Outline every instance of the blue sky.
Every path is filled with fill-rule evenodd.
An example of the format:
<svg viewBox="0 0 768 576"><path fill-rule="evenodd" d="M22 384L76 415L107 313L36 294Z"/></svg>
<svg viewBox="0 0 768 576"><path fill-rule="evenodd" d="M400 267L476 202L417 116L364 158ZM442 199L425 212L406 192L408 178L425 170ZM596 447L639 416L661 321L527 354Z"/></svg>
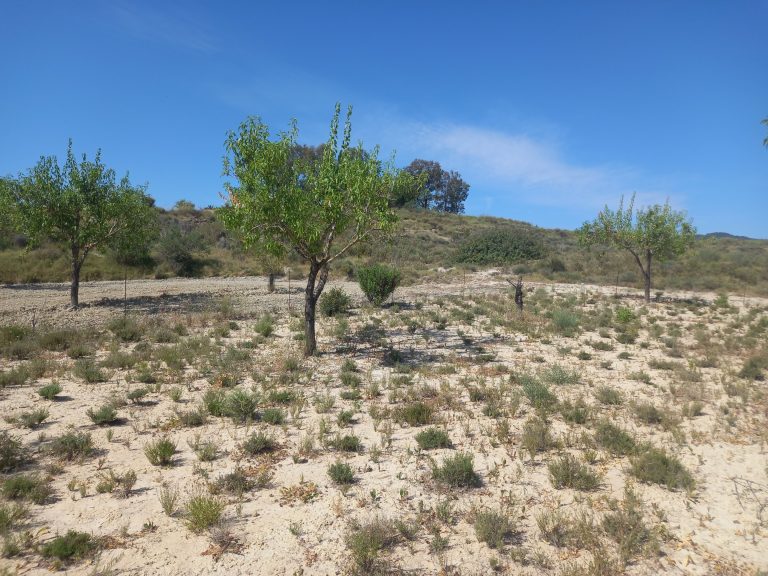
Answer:
<svg viewBox="0 0 768 576"><path fill-rule="evenodd" d="M446 169L458 170L471 185L466 213L510 217L549 227L575 228L607 203L615 208L621 195L636 192L641 204L666 201L688 212L701 232L723 231L768 239L768 149L761 144L768 131L759 121L768 116L768 1L514 2L97 2L4 0L0 28L0 174L15 174L32 166L41 154L63 156L70 136L78 153L102 149L104 162L142 184L165 207L184 197L200 205L219 204L224 136L248 115L259 115L277 132L296 117L304 143L324 141L335 101L354 104L353 136L369 147L379 143L386 156L395 150L399 166L417 157L440 161Z"/></svg>

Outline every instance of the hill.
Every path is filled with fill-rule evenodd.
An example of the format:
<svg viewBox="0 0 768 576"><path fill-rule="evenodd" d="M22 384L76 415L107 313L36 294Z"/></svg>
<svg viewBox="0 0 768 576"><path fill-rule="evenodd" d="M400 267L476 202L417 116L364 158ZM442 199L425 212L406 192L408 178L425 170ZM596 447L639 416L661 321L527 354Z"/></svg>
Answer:
<svg viewBox="0 0 768 576"><path fill-rule="evenodd" d="M398 227L392 238L356 247L347 257L335 264L333 274L352 278L357 265L371 261L387 262L400 268L407 282L414 283L438 276L453 275L490 266L504 268L531 279L571 283L591 283L637 287L641 276L629 254L611 249L582 249L573 231L541 228L525 222L486 216L480 217L401 209ZM160 210L162 234L149 259L122 267L109 252L93 254L86 263L83 274L85 280L135 278L161 278L175 276L240 276L266 273L266 266L259 254L242 252L238 241L217 222L213 209L197 210L183 204L179 210ZM740 294L768 295L768 240L758 240L718 233L698 237L693 250L675 261L657 264L654 283L656 290L671 289L725 291ZM70 266L65 255L57 246L45 245L33 250L24 249L24 238L5 238L4 250L0 250L0 283L21 283L67 281ZM276 267L290 266L294 276L301 276L302 262L294 256Z"/></svg>

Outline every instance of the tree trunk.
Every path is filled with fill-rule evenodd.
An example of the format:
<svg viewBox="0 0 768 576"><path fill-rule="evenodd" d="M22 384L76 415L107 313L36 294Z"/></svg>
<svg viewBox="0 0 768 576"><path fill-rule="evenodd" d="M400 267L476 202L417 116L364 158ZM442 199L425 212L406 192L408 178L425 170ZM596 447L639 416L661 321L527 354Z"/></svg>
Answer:
<svg viewBox="0 0 768 576"><path fill-rule="evenodd" d="M82 263L79 258L79 249L72 247L72 257L71 280L70 295L71 307L77 308L79 304L79 287L81 267Z"/></svg>
<svg viewBox="0 0 768 576"><path fill-rule="evenodd" d="M646 253L646 266L644 272L644 289L645 301L649 303L650 301L651 283L652 285L651 276L651 270L652 254L649 249Z"/></svg>
<svg viewBox="0 0 768 576"><path fill-rule="evenodd" d="M268 276L268 291L269 293L273 293L275 289L275 273L271 272L270 272Z"/></svg>
<svg viewBox="0 0 768 576"><path fill-rule="evenodd" d="M311 261L310 266L305 293L305 349L304 353L305 357L313 356L316 352L316 334L315 329L316 305L322 292L327 279L328 271L326 263Z"/></svg>

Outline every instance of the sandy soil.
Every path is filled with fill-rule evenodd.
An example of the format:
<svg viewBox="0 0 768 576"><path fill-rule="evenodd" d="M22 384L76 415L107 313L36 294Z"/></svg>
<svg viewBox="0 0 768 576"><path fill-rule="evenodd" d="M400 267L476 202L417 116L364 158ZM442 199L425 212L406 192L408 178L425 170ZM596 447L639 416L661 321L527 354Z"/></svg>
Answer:
<svg viewBox="0 0 768 576"><path fill-rule="evenodd" d="M224 278L127 282L110 282L84 283L81 289L82 309L69 309L67 284L0 287L0 324L104 331L109 320L125 313L148 324L144 338L158 326L186 325L191 338L211 334L212 359L255 339L254 325L268 312L275 317L275 334L252 343L237 386L267 398L271 390L292 390L305 400L284 406L285 424L243 423L211 416L202 427L180 426L176 412L193 409L216 383L218 364L209 359L174 370L154 356L143 363L159 378L141 402L119 406L120 423L109 427L94 426L85 412L143 386L137 380L137 367L108 369L108 382L90 385L71 373L75 362L62 352L43 353L55 367L29 385L0 390L4 420L0 428L20 437L36 455L30 469L48 474L55 495L43 505L31 504L22 528L39 545L73 528L103 539L99 554L61 567L67 574L191 575L196 574L344 574L356 569L346 541L355 524L380 518L412 523L415 532L379 554L380 562L416 574L753 574L768 570L768 460L765 447L768 412L764 383L747 383L750 402L728 392L727 384L744 384L735 374L751 348L739 348L738 341L768 310L768 300L736 297L726 311L713 306L714 294L668 293L646 308L637 293L590 286L528 286L527 298L543 313L526 315L518 331L505 279L492 271L471 275L466 282L409 286L396 291L394 308L371 309L354 283L332 282L352 295L354 307L349 323L353 338L366 323L378 318L389 348L400 351L409 371L385 365L387 347L368 344L342 345L336 319L319 319L320 356L301 360L296 370L286 369L286 359L300 359L302 342L296 339L297 321L287 309L302 310L303 282L279 281L276 293L267 294L265 278ZM622 499L627 483L641 496L645 525L655 534L660 552L636 554L625 566L615 564L604 573L589 567L596 546L554 546L543 538L536 519L543 511L588 512L596 519L594 531L608 557L617 563L618 546L600 527L600 518ZM558 445L531 458L522 447L522 433L536 412L510 374L540 374L553 364L578 373L578 382L549 386L560 400L584 398L592 414L586 426L568 423L555 411L548 425ZM697 482L690 492L633 480L628 457L612 455L592 442L594 423L605 418L678 457ZM234 470L269 470L270 482L239 495L221 494L226 503L223 526L231 536L230 548L222 554L210 532L195 534L187 527L182 509L190 494L208 491L219 477ZM638 343L620 344L612 328L607 338L588 327L569 337L550 331L546 310L566 302L587 314L602 307L628 306L640 317ZM448 431L454 448L420 451L414 438L423 428L400 423L395 415L399 405L419 397L436 408L434 424ZM601 475L601 487L594 491L553 488L547 465L567 451L586 461ZM458 452L470 452L483 486L467 489L449 489L432 478L432 465ZM49 440L70 429L91 432L97 451L92 457L51 467L58 459L44 450ZM504 510L515 526L502 549L492 549L475 535L476 510ZM53 566L30 546L17 557L0 559L0 574L48 574ZM144 455L145 444L167 434L178 448L172 467L152 466ZM135 471L138 480L126 499L95 489L109 471ZM281 448L271 456L246 457L238 447L255 430L273 434ZM671 428L639 422L630 407L641 400L652 403L677 421ZM344 399L340 371L345 358L357 363L362 398ZM343 491L327 476L328 465L347 461L357 481ZM196 437L215 440L221 453L213 462L199 462L190 445ZM51 413L39 429L29 430L12 421L13 415L43 407ZM352 455L327 445L336 434L358 435L364 449ZM165 515L157 495L163 486L179 489L179 512ZM473 386L499 395L501 414L488 414L485 402L470 399ZM706 351L696 331L709 333L711 348L719 355L717 366L693 366ZM137 343L105 343L94 354L100 363L116 351L136 353ZM38 387L55 379L63 386L62 398L51 403L35 393ZM600 404L595 395L603 385L618 390L623 401L617 405ZM317 495L309 501L288 500L288 489L315 484ZM320 412L317 402L328 394L334 398L333 408ZM652 360L675 362L675 370L649 368ZM473 317L460 317L462 299L474 305ZM350 425L336 423L343 409L355 413ZM663 337L673 338L681 356L671 356ZM684 416L691 402L702 402L699 415ZM300 449L308 435L316 439L314 452ZM212 335L217 325L234 322L226 334ZM0 357L5 371L24 363ZM175 386L184 390L179 403L168 396ZM651 336L654 323L665 327L665 337ZM599 339L611 343L610 351L591 347ZM150 351L176 344L151 343ZM649 374L649 383L637 379L638 372ZM325 446L319 433L328 426ZM694 371L697 379L679 380Z"/></svg>

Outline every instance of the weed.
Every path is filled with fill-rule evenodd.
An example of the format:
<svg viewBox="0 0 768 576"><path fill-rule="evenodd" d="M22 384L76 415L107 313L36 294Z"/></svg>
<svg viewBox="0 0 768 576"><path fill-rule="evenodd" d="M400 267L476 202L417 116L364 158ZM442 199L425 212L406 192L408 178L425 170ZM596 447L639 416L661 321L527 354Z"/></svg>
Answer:
<svg viewBox="0 0 768 576"><path fill-rule="evenodd" d="M589 418L589 407L583 399L584 398L578 398L575 402L571 403L568 399L560 404L560 412L563 418L567 422L577 424L585 424Z"/></svg>
<svg viewBox="0 0 768 576"><path fill-rule="evenodd" d="M332 444L335 449L346 452L358 452L362 451L362 442L356 435L353 434L335 438Z"/></svg>
<svg viewBox="0 0 768 576"><path fill-rule="evenodd" d="M61 385L57 382L52 382L39 388L37 392L43 398L47 400L53 401L56 397L62 390Z"/></svg>
<svg viewBox="0 0 768 576"><path fill-rule="evenodd" d="M547 386L536 379L532 377L523 377L522 382L523 392L530 402L533 407L539 410L544 411L548 410L554 406L557 402L557 398L552 394Z"/></svg>
<svg viewBox="0 0 768 576"><path fill-rule="evenodd" d="M658 424L662 422L663 416L662 412L651 403L649 402L642 402L634 405L633 407L636 417L642 422L648 424Z"/></svg>
<svg viewBox="0 0 768 576"><path fill-rule="evenodd" d="M121 341L126 342L137 342L142 338L143 330L137 320L129 316L119 316L110 321L107 326L110 331Z"/></svg>
<svg viewBox="0 0 768 576"><path fill-rule="evenodd" d="M534 417L530 419L525 423L521 439L521 447L527 451L532 460L538 452L542 452L550 449L556 445L549 430L549 425L543 420Z"/></svg>
<svg viewBox="0 0 768 576"><path fill-rule="evenodd" d="M452 448L452 443L447 433L441 429L432 427L424 430L418 433L415 438L420 448L426 450L441 448Z"/></svg>
<svg viewBox="0 0 768 576"><path fill-rule="evenodd" d="M156 466L168 466L172 464L173 457L176 452L176 444L166 436L148 443L144 447L144 453L150 463Z"/></svg>
<svg viewBox="0 0 768 576"><path fill-rule="evenodd" d="M354 565L355 574L364 575L376 575L390 572L379 565L378 559L381 552L392 548L398 542L400 534L392 521L376 518L365 524L353 524L346 538L346 545L351 554Z"/></svg>
<svg viewBox="0 0 768 576"><path fill-rule="evenodd" d="M200 492L192 495L185 505L185 517L188 528L195 533L200 533L217 525L220 523L225 507L225 503L221 498Z"/></svg>
<svg viewBox="0 0 768 576"><path fill-rule="evenodd" d="M501 511L483 510L475 513L474 526L476 535L479 541L487 544L490 548L494 549L502 547L505 541L513 532L513 525L508 515Z"/></svg>
<svg viewBox="0 0 768 576"><path fill-rule="evenodd" d="M466 453L458 453L453 456L446 458L441 465L433 468L433 477L439 482L455 488L468 488L480 486L482 482L478 474L474 471L473 462L473 455Z"/></svg>
<svg viewBox="0 0 768 576"><path fill-rule="evenodd" d="M284 411L278 408L267 408L263 410L261 416L261 420L267 424L278 425L282 425L286 419L286 415Z"/></svg>
<svg viewBox="0 0 768 576"><path fill-rule="evenodd" d="M634 437L626 431L607 421L602 421L597 424L595 435L595 440L598 445L606 449L614 455L619 456L624 456L632 454L635 452L637 445Z"/></svg>
<svg viewBox="0 0 768 576"><path fill-rule="evenodd" d="M552 484L556 489L569 488L585 491L590 491L595 490L600 487L601 483L599 476L590 468L586 465L579 463L574 456L570 454L566 454L551 463L547 466Z"/></svg>
<svg viewBox="0 0 768 576"><path fill-rule="evenodd" d="M618 544L620 560L626 565L634 557L641 554L658 552L658 541L653 532L644 524L642 511L643 504L639 497L630 485L626 485L624 499L614 510L603 517L602 526L608 536Z"/></svg>
<svg viewBox="0 0 768 576"><path fill-rule="evenodd" d="M404 422L413 427L422 426L432 423L434 408L429 404L420 401L410 403L398 408L395 412L395 416L399 422Z"/></svg>
<svg viewBox="0 0 768 576"><path fill-rule="evenodd" d="M18 415L15 419L20 425L26 428L34 429L40 426L49 416L49 412L47 408L39 408L28 412L24 412Z"/></svg>
<svg viewBox="0 0 768 576"><path fill-rule="evenodd" d="M257 393L249 393L244 390L237 389L230 392L226 397L224 401L223 410L224 414L230 417L237 422L248 422L257 418L256 411L259 403L259 399Z"/></svg>
<svg viewBox="0 0 768 576"><path fill-rule="evenodd" d="M620 392L616 389L609 386L600 386L595 392L595 398L604 405L621 405L623 402L623 398Z"/></svg>
<svg viewBox="0 0 768 576"><path fill-rule="evenodd" d="M91 455L94 449L92 439L90 433L82 432L69 431L54 439L48 447L50 453L67 461L72 461L78 459L82 459Z"/></svg>
<svg viewBox="0 0 768 576"><path fill-rule="evenodd" d="M2 485L2 493L5 498L12 500L28 500L39 505L43 504L53 492L53 490L45 479L37 475L31 474L20 474L6 479Z"/></svg>
<svg viewBox="0 0 768 576"><path fill-rule="evenodd" d="M75 362L73 374L87 383L98 383L105 382L108 377L100 367L91 359L80 359Z"/></svg>
<svg viewBox="0 0 768 576"><path fill-rule="evenodd" d="M549 384L558 385L573 385L578 383L580 379L580 375L578 371L574 370L570 370L558 364L552 364L552 365L541 371L540 376L543 381Z"/></svg>
<svg viewBox="0 0 768 576"><path fill-rule="evenodd" d="M108 425L114 423L117 419L117 411L111 403L107 403L95 411L91 408L87 409L87 414L94 424L101 426L102 425Z"/></svg>
<svg viewBox="0 0 768 576"><path fill-rule="evenodd" d="M676 457L663 450L647 445L638 455L631 459L630 473L639 480L643 482L663 485L670 489L682 488L688 490L692 489L695 485L694 480L690 473Z"/></svg>
<svg viewBox="0 0 768 576"><path fill-rule="evenodd" d="M338 288L331 288L322 296L319 303L320 311L325 317L333 317L347 313L351 305L351 299L347 293L342 289Z"/></svg>
<svg viewBox="0 0 768 576"><path fill-rule="evenodd" d="M97 549L97 543L90 534L87 533L70 530L63 536L58 536L51 541L41 546L40 552L44 558L55 558L62 561L85 558Z"/></svg>
<svg viewBox="0 0 768 576"><path fill-rule="evenodd" d="M277 449L277 442L272 436L261 432L255 432L248 437L240 446L243 451L247 454L254 456L259 454L271 452Z"/></svg>
<svg viewBox="0 0 768 576"><path fill-rule="evenodd" d="M327 473L333 482L338 485L346 485L354 483L354 474L350 466L346 463L338 461L328 466Z"/></svg>

